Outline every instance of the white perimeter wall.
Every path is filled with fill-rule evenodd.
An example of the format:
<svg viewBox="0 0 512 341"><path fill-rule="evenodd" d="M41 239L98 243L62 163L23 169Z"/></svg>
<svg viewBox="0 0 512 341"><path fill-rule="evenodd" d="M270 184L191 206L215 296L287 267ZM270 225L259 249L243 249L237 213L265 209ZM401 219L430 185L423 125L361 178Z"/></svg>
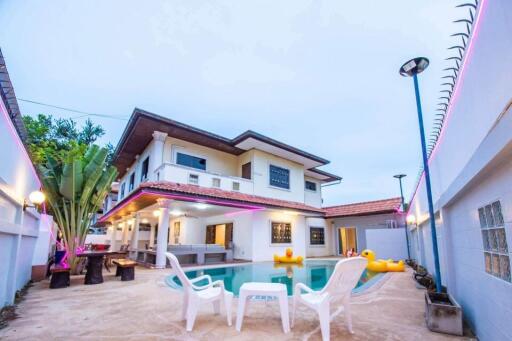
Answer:
<svg viewBox="0 0 512 341"><path fill-rule="evenodd" d="M366 237L367 248L372 250L382 259L386 259L403 260L408 258L406 245L405 228L398 228L396 229L369 229L365 231Z"/></svg>
<svg viewBox="0 0 512 341"><path fill-rule="evenodd" d="M438 214L437 225L442 281L463 307L465 316L480 340L512 340L512 326L510 322L512 299L512 284L486 273L484 267L483 242L478 220L478 208L495 200L500 200L505 220L509 252L512 246L510 222L512 218L511 167L512 145L512 112L503 114L512 97L512 0L485 0L478 3L485 5L480 18L480 28L472 43L474 48L465 63L465 72L449 118L445 126L441 141L430 162L434 205ZM428 221L428 209L423 181L411 204L411 211L419 220L419 228L412 232L415 257L433 273L432 241Z"/></svg>
<svg viewBox="0 0 512 341"><path fill-rule="evenodd" d="M30 192L39 189L40 185L24 148L8 116L4 103L0 100L0 145L5 147L1 151L0 184L0 307L13 302L15 292L25 285L31 278L33 257L39 231L39 215L29 208L26 212L22 210L24 199L28 198Z"/></svg>

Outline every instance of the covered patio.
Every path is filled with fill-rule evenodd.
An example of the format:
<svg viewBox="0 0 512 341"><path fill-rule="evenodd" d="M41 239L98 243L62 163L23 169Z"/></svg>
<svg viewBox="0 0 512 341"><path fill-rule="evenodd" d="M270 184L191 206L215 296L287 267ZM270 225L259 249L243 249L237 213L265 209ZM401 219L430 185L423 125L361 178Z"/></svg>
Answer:
<svg viewBox="0 0 512 341"><path fill-rule="evenodd" d="M169 251L176 255L183 264L202 264L224 262L230 262L235 259L250 261L253 245L251 237L253 224L251 212L265 212L270 215L274 212L284 212L290 215L304 214L322 216L323 210L299 203L267 198L231 191L167 182L150 182L143 184L100 219L100 223L109 225L106 239L110 240L111 250L117 250L123 245L129 245L131 258L152 268L165 268L168 264L165 257L165 252Z"/></svg>

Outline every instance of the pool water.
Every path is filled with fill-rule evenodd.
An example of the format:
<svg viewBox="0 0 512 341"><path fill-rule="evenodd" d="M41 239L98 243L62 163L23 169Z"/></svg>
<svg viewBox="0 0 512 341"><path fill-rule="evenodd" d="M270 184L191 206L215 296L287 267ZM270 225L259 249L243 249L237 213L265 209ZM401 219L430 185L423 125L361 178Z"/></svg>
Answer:
<svg viewBox="0 0 512 341"><path fill-rule="evenodd" d="M295 264L276 264L272 262L253 263L249 263L245 265L196 270L186 272L187 278L195 278L205 274L210 275L213 281L218 280L222 280L227 290L233 292L235 296L238 296L241 285L246 282L258 282L281 283L287 286L288 295L292 295L295 284L301 282L314 290L320 290L324 287L331 275L337 262L334 260L306 260L303 265ZM353 292L359 292L366 288L377 279L379 274L366 270L365 269ZM181 287L181 283L176 275L172 275L167 278L167 283L176 287ZM197 285L206 285L206 280L195 283Z"/></svg>

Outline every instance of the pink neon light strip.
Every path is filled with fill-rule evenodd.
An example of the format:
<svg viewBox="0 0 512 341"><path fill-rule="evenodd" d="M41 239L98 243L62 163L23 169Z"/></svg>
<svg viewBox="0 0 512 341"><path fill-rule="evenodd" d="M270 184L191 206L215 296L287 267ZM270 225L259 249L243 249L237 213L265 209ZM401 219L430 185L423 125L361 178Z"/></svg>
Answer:
<svg viewBox="0 0 512 341"><path fill-rule="evenodd" d="M457 101L460 94L460 91L465 74L467 64L473 52L474 41L477 39L480 28L481 20L483 16L484 10L487 4L487 0L481 0L479 10L473 28L472 35L465 53L463 62L461 66L453 94L448 107L444 124L437 142L429 157L428 163L430 167L430 162L434 157L440 145L453 110L453 108ZM422 171L421 177L417 184L410 201L412 203L420 186L424 181L424 171ZM407 214L409 213L410 207L408 208Z"/></svg>
<svg viewBox="0 0 512 341"><path fill-rule="evenodd" d="M207 203L233 207L237 208L241 208L254 211L255 210L261 210L265 209L264 207L252 205L244 204L237 204L225 201L212 199L201 199L194 197L183 195L178 195L162 193L157 191L147 190L142 190L142 191L133 196L131 199L119 206L113 211L107 215L104 216L99 219L100 223L104 221L115 213L141 196L145 194L150 194L157 195L164 198L195 202L205 202Z"/></svg>

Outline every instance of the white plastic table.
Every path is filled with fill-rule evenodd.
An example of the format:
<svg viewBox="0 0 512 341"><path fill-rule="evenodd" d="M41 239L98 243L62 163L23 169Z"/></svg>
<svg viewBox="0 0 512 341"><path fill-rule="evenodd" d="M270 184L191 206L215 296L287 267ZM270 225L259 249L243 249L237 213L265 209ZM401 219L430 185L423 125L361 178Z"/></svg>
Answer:
<svg viewBox="0 0 512 341"><path fill-rule="evenodd" d="M267 283L249 282L243 284L240 288L239 295L237 316L236 325L236 329L240 333L245 312L246 303L247 299L253 296L259 296L276 297L279 301L282 324L284 333L288 333L290 330L289 320L288 299L287 290L285 284L275 283Z"/></svg>

